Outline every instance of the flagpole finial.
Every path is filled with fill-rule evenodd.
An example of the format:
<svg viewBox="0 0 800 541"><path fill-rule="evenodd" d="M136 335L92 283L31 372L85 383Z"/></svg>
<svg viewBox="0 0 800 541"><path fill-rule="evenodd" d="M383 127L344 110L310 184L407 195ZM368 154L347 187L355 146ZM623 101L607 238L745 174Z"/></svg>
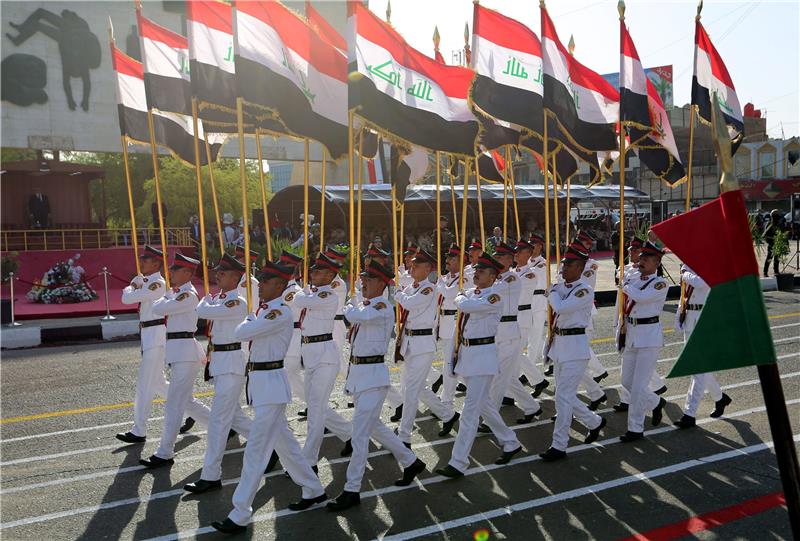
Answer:
<svg viewBox="0 0 800 541"><path fill-rule="evenodd" d="M568 45L568 50L570 55L574 56L575 42L573 34L572 36L571 34L570 39Z"/></svg>
<svg viewBox="0 0 800 541"><path fill-rule="evenodd" d="M440 35L438 29L438 25L436 25L434 30L433 37L434 49L438 51L439 50L440 40Z"/></svg>
<svg viewBox="0 0 800 541"><path fill-rule="evenodd" d="M469 27L469 23L465 21L464 36L464 40L466 45L470 44L469 43L469 38L470 34Z"/></svg>
<svg viewBox="0 0 800 541"><path fill-rule="evenodd" d="M720 180L720 192L734 191L739 189L739 184L734 173L733 159L731 151L731 140L729 132L719 105L719 97L716 91L711 96L712 105L711 110L711 116L713 135L713 142L716 154L719 161L721 173Z"/></svg>
<svg viewBox="0 0 800 541"><path fill-rule="evenodd" d="M619 0L617 7L621 22L622 21L624 21L625 17L625 10L626 6L625 5L624 0Z"/></svg>
<svg viewBox="0 0 800 541"><path fill-rule="evenodd" d="M391 0L388 0L386 9L385 13L386 17L386 22L390 24L391 24Z"/></svg>
<svg viewBox="0 0 800 541"><path fill-rule="evenodd" d="M544 8L546 7L545 4L545 0L540 0L539 5L540 3L540 8Z"/></svg>
<svg viewBox="0 0 800 541"><path fill-rule="evenodd" d="M701 13L703 6L703 0L699 0L697 8L696 19L698 21L699 21L701 17Z"/></svg>
<svg viewBox="0 0 800 541"><path fill-rule="evenodd" d="M109 39L112 45L113 44L115 43L113 28L113 23L111 18L109 15L108 20L108 29Z"/></svg>
<svg viewBox="0 0 800 541"><path fill-rule="evenodd" d="M141 12L142 9L141 0L134 0L135 8L135 9L137 12Z"/></svg>

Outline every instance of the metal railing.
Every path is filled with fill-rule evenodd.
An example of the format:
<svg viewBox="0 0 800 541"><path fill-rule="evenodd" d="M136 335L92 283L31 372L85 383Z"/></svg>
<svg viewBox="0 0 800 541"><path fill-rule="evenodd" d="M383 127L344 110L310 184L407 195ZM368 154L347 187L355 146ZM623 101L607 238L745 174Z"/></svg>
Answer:
<svg viewBox="0 0 800 541"><path fill-rule="evenodd" d="M131 230L123 228L111 228L101 229L42 229L20 230L4 230L0 232L1 245L0 250L9 251L88 249L120 247L132 246ZM188 227L170 227L165 230L167 244L172 245L187 246L193 244ZM139 245L148 244L161 245L158 228L141 228L136 230Z"/></svg>

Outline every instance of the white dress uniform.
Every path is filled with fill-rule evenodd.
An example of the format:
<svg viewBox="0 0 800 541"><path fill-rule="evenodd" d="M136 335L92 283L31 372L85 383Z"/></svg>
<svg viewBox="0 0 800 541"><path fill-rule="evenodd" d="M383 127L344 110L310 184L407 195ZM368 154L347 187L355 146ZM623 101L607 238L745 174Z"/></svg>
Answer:
<svg viewBox="0 0 800 541"><path fill-rule="evenodd" d="M136 436L146 436L148 419L152 410L152 401L157 395L165 398L168 386L164 373L165 366L164 353L166 330L164 319L154 315L152 311L152 303L165 294L165 282L159 271L146 276L138 275L132 280L132 284L123 289L121 301L125 304L139 304L139 315L142 359L139 368L136 385L134 403L134 419L131 431Z"/></svg>
<svg viewBox="0 0 800 541"><path fill-rule="evenodd" d="M204 297L196 308L198 317L208 320L212 326L210 334L212 349L209 360L209 371L214 387L214 394L208 428L207 445L201 479L208 481L220 480L221 474L221 466L229 432L232 428L247 438L251 428L251 418L241 410L241 398L245 383L246 352L242 350L242 342L235 337L235 329L247 315L247 300L237 294L239 289Z"/></svg>
<svg viewBox="0 0 800 541"><path fill-rule="evenodd" d="M687 266L685 264L682 271L681 278L687 289L685 301L686 315L682 325L679 317L675 317L676 327L684 332L684 342L688 342L690 336L699 318L710 291L710 288L704 280ZM696 417L697 409L705 391L708 390L715 402L721 401L723 393L713 373L693 374L689 388L683 413L691 417ZM684 299L682 299L678 311L679 315L684 308Z"/></svg>
<svg viewBox="0 0 800 541"><path fill-rule="evenodd" d="M152 308L154 315L158 317L167 316L166 331L165 359L170 368L170 384L168 388L165 409L165 418L160 443L155 455L163 459L171 459L174 455L174 447L185 411L194 419L200 419L207 425L210 411L207 407L193 400L192 394L197 374L205 357L205 352L194 337L197 327L197 315L198 295L193 285L189 282L167 292L162 298L154 302Z"/></svg>
<svg viewBox="0 0 800 541"><path fill-rule="evenodd" d="M307 417L307 437L302 451L311 465L316 465L326 426L337 435L346 434L344 440L348 439L352 429L350 423L329 407L329 400L340 366L340 351L332 337L334 321L339 300L330 285L316 287L307 286L295 294L294 303L301 311L301 364L304 370L304 390L308 410Z"/></svg>
<svg viewBox="0 0 800 541"><path fill-rule="evenodd" d="M342 355L343 349L346 343L346 334L347 330L344 322L343 309L346 301L347 291L347 286L343 279L337 274L331 284L331 288L339 300L336 313L334 320L333 333L333 339L339 349L340 355L340 370L342 374L346 374L347 366L346 356Z"/></svg>
<svg viewBox="0 0 800 541"><path fill-rule="evenodd" d="M571 283L560 282L552 286L548 299L554 313L553 339L547 351L547 357L554 362L554 373L556 385L555 397L557 418L554 426L552 447L560 451L565 451L568 445L570 426L574 417L590 429L598 428L602 421L599 415L589 410L586 404L577 397L577 388L586 371L591 351L586 330L590 321L594 298L594 292L586 282L579 280Z"/></svg>
<svg viewBox="0 0 800 541"><path fill-rule="evenodd" d="M414 283L414 279L406 268L402 263L398 268L397 278L396 280L397 286L397 290L399 291Z"/></svg>
<svg viewBox="0 0 800 541"><path fill-rule="evenodd" d="M521 337L520 358L520 365L521 371L526 377L533 387L544 380L544 376L536 365L541 358L547 315L547 300L545 296L546 286L546 261L541 255L528 261L527 265L516 269L517 276L521 284L518 319ZM522 351L527 345L527 355Z"/></svg>
<svg viewBox="0 0 800 541"><path fill-rule="evenodd" d="M258 292L259 282L252 274L250 278L251 286L250 306L254 308L259 305L259 296ZM244 275L243 275L237 287L237 292L238 296L244 299L247 299L247 287Z"/></svg>
<svg viewBox="0 0 800 541"><path fill-rule="evenodd" d="M449 421L455 414L452 407L445 405L426 385L428 377L436 351L435 329L437 324L438 306L438 296L436 286L426 279L419 282L413 282L395 295L395 300L407 314L400 341L400 352L404 359L402 368L403 414L397 434L403 442L410 443L415 419L420 399L442 421Z"/></svg>
<svg viewBox="0 0 800 541"><path fill-rule="evenodd" d="M353 396L354 405L352 443L353 450L347 470L347 479L344 490L350 492L360 492L368 455L369 439L373 438L392 453L403 469L416 462L416 455L390 430L381 421L380 414L390 383L388 368L384 361L394 324L394 311L384 295L357 303L345 306L345 315L352 325L350 338L352 354L344 391Z"/></svg>
<svg viewBox="0 0 800 541"><path fill-rule="evenodd" d="M622 384L630 391L630 399L628 415L628 431L642 433L646 412L655 408L660 402L659 398L648 386L656 366L657 358L663 343L662 326L659 319L668 291L668 285L665 279L656 275L648 276L638 274L622 287L627 299L625 311L626 346L623 353Z"/></svg>
<svg viewBox="0 0 800 541"><path fill-rule="evenodd" d="M458 381L453 372L452 360L453 356L453 344L456 325L457 311L455 303L455 298L459 291L459 273L453 274L439 277L437 284L437 291L441 298L438 332L438 337L443 355L442 374L443 379L441 399L443 404L452 407Z"/></svg>
<svg viewBox="0 0 800 541"><path fill-rule="evenodd" d="M596 289L597 275L599 268L598 263L591 257L586 262L581 280L588 284L594 293ZM604 373L606 370L592 350L592 354L588 364L588 369L589 375L596 376ZM602 390L598 387L593 387L591 382L585 381L588 393L593 400L602 395ZM587 328L588 336L590 342L593 335L593 321L590 320L588 330ZM593 305L591 314L593 318L598 312L595 306Z"/></svg>
<svg viewBox="0 0 800 541"><path fill-rule="evenodd" d="M498 372L497 347L494 341L501 315L502 298L491 288L482 290L472 288L456 297L455 304L462 313L461 323L462 329L460 334L461 344L459 348L455 371L465 381L467 392L459 424L459 428L449 464L463 473L469 467L469 454L477 433L479 417L488 425L504 452L516 450L520 445L515 433L504 422L499 413L498 407L489 402L489 391L493 379Z"/></svg>
<svg viewBox="0 0 800 541"><path fill-rule="evenodd" d="M291 402L292 394L282 361L292 339L293 318L291 310L279 298L260 306L256 313L250 315L235 328L235 338L241 341L252 341L250 360L251 366L248 376L248 396L255 412L252 429L245 448L241 477L232 499L234 507L228 518L240 525L247 525L253 513L252 504L273 449L279 454L283 466L293 480L302 487L302 497L306 499L316 498L324 494L324 490L288 426L285 413L286 404Z"/></svg>
<svg viewBox="0 0 800 541"><path fill-rule="evenodd" d="M517 274L510 269L498 275L492 291L500 296L501 317L497 330L496 341L498 360L498 372L492 381L489 402L499 409L504 396L508 396L514 399L517 405L526 415L535 414L541 409L539 403L524 387L518 378L520 374L520 331L518 323L518 313L519 299L522 286Z"/></svg>
<svg viewBox="0 0 800 541"><path fill-rule="evenodd" d="M302 289L295 280L290 280L282 294L282 302L289 307L293 315L293 330L292 339L285 355L284 362L285 369L294 397L298 399L302 402L305 402L305 394L302 367L300 359L301 354L300 345L301 338L300 323L300 318L301 310L294 302L295 295L302 290Z"/></svg>

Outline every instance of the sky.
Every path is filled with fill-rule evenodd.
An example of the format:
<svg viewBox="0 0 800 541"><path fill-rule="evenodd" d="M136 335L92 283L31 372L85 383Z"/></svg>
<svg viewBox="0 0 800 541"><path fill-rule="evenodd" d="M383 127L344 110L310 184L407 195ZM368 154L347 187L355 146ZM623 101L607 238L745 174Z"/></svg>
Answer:
<svg viewBox="0 0 800 541"><path fill-rule="evenodd" d="M749 102L766 114L768 135L773 138L790 137L800 135L800 2L796 0L774 0L730 2L706 0L702 12L702 22L726 64L735 86L742 107ZM673 64L674 103L677 107L690 101L694 44L694 20L697 4L693 1L664 1L630 0L626 3L626 22L645 68ZM616 0L550 0L547 7L562 42L566 45L573 34L576 46L574 54L585 65L601 74L619 72L619 26ZM472 28L472 0L391 0L391 23L412 46L428 54L433 55L432 37L434 25L438 25L441 41L440 49L446 60L451 62L451 51L463 48L465 22ZM518 20L540 34L539 0L481 0L480 4ZM387 0L369 0L370 9L384 18Z"/></svg>

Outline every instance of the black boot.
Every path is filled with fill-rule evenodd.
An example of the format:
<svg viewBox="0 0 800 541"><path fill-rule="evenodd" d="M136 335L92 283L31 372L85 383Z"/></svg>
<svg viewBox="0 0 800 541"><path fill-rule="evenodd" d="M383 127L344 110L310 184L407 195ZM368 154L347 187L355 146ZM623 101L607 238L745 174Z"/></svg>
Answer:
<svg viewBox="0 0 800 541"><path fill-rule="evenodd" d="M443 377L444 376L440 375L439 376L431 386L431 391L435 394L437 394L439 390L443 383Z"/></svg>
<svg viewBox="0 0 800 541"><path fill-rule="evenodd" d="M174 459L164 459L159 457L155 455L153 455L146 459L140 459L139 463L149 469L154 469L167 466L170 466L174 464Z"/></svg>
<svg viewBox="0 0 800 541"><path fill-rule="evenodd" d="M340 456L344 457L349 456L351 456L353 451L352 444L350 439L348 439L340 452Z"/></svg>
<svg viewBox="0 0 800 541"><path fill-rule="evenodd" d="M266 474L272 472L275 467L279 459L279 457L277 453L273 450L267 465L264 473Z"/></svg>
<svg viewBox="0 0 800 541"><path fill-rule="evenodd" d="M691 428L696 426L696 420L694 417L684 414L679 420L674 422L673 425L677 426L678 428L683 429Z"/></svg>
<svg viewBox="0 0 800 541"><path fill-rule="evenodd" d="M718 401L715 402L715 407L714 411L710 415L711 417L716 418L721 417L724 413L726 407L731 404L732 400L727 394L723 393L722 398Z"/></svg>
<svg viewBox="0 0 800 541"><path fill-rule="evenodd" d="M661 423L663 416L663 408L667 405L666 399L660 398L658 405L653 409L652 414L651 422L654 427Z"/></svg>
<svg viewBox="0 0 800 541"><path fill-rule="evenodd" d="M601 397L596 400L591 401L589 405L588 404L588 409L591 411L595 411L599 408L600 404L607 401L607 395L603 394Z"/></svg>
<svg viewBox="0 0 800 541"><path fill-rule="evenodd" d="M212 490L220 489L222 487L221 480L209 481L202 478L195 482L184 485L184 490L196 494L200 494Z"/></svg>
<svg viewBox="0 0 800 541"><path fill-rule="evenodd" d="M343 511L360 504L360 494L357 492L353 492L343 491L337 498L332 501L328 502L326 506L329 511Z"/></svg>
<svg viewBox="0 0 800 541"><path fill-rule="evenodd" d="M293 511L301 511L307 509L312 506L316 504L324 502L328 499L326 494L325 493L315 498L306 499L304 498L297 502L290 503L288 506L289 509Z"/></svg>
<svg viewBox="0 0 800 541"><path fill-rule="evenodd" d="M116 434L115 438L125 443L132 444L143 443L147 440L145 436L138 436L129 431L130 432L120 433Z"/></svg>
<svg viewBox="0 0 800 541"><path fill-rule="evenodd" d="M566 458L567 454L565 451L558 450L551 447L545 452L538 455L544 462L552 462L561 459Z"/></svg>
<svg viewBox="0 0 800 541"><path fill-rule="evenodd" d="M619 412L627 412L629 408L629 404L622 402L618 404L613 406L614 411Z"/></svg>
<svg viewBox="0 0 800 541"><path fill-rule="evenodd" d="M538 398L541 394L543 390L547 388L551 384L545 378L534 386L534 391L530 394L534 398Z"/></svg>
<svg viewBox="0 0 800 541"><path fill-rule="evenodd" d="M417 476L421 472L425 471L426 465L418 457L408 468L404 468L403 477L395 482L395 486L406 486L410 485Z"/></svg>
<svg viewBox="0 0 800 541"><path fill-rule="evenodd" d="M526 414L521 418L517 419L517 424L527 424L533 421L534 418L538 416L543 412L542 408L539 409L539 410L535 412L530 414Z"/></svg>
<svg viewBox="0 0 800 541"><path fill-rule="evenodd" d="M395 410L395 414L390 417L390 421L394 422L398 422L402 419L403 409L403 404L400 404Z"/></svg>
<svg viewBox="0 0 800 541"><path fill-rule="evenodd" d="M638 432L626 431L626 433L619 437L620 441L626 443L636 441L644 438L644 432Z"/></svg>
<svg viewBox="0 0 800 541"><path fill-rule="evenodd" d="M227 518L223 521L215 521L210 524L215 529L223 533L230 534L235 534L240 533L246 531L247 527L245 526L239 525L234 522L229 518Z"/></svg>
<svg viewBox="0 0 800 541"><path fill-rule="evenodd" d="M445 437L448 436L454 427L455 423L457 422L461 415L456 411L451 419L443 423L442 430L437 434L441 437Z"/></svg>
<svg viewBox="0 0 800 541"><path fill-rule="evenodd" d="M184 422L182 426L180 428L178 433L183 434L189 431L195 424L195 420L191 417L187 417Z"/></svg>
<svg viewBox="0 0 800 541"><path fill-rule="evenodd" d="M599 426L594 429L591 429L585 438L584 443L589 444L595 442L599 436L601 430L607 425L607 421L605 418L601 418L601 422Z"/></svg>

